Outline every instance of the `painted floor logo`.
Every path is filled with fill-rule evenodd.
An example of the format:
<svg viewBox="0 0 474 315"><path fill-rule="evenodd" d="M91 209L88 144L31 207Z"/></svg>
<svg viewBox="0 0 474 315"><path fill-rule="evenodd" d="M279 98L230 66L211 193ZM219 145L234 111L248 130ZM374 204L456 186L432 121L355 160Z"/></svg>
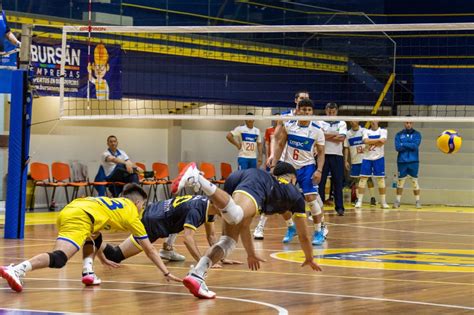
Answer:
<svg viewBox="0 0 474 315"><path fill-rule="evenodd" d="M314 251L317 263L323 266L330 266L356 268L395 270L443 272L474 272L474 250L430 249L388 248L377 249L375 248L341 248L339 249L323 249ZM290 251L288 252L280 252L272 254L272 257L276 259L302 263L304 260L304 255L302 251Z"/></svg>

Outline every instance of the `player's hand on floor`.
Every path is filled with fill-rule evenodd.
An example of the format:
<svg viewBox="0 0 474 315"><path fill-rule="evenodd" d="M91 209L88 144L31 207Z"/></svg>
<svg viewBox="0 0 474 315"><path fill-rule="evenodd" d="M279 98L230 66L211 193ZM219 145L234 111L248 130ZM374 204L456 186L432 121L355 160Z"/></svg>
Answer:
<svg viewBox="0 0 474 315"><path fill-rule="evenodd" d="M222 267L222 265L218 263L216 263L210 267L212 268L210 269L221 269Z"/></svg>
<svg viewBox="0 0 474 315"><path fill-rule="evenodd" d="M119 268L121 267L120 263L117 263L107 259L108 258L103 257L100 255L98 255L99 260L100 260L103 265L109 268Z"/></svg>
<svg viewBox="0 0 474 315"><path fill-rule="evenodd" d="M222 264L227 265L239 265L243 264L243 262L235 260L223 259L221 261Z"/></svg>
<svg viewBox="0 0 474 315"><path fill-rule="evenodd" d="M314 259L311 258L309 261L309 259L305 260L301 266L303 267L307 265L311 267L313 270L318 271L322 271L321 267L316 263L315 263Z"/></svg>
<svg viewBox="0 0 474 315"><path fill-rule="evenodd" d="M260 269L260 262L266 262L266 260L255 255L256 256L248 256L247 261L248 261L248 265L249 269L253 270L257 271L256 270Z"/></svg>
<svg viewBox="0 0 474 315"><path fill-rule="evenodd" d="M177 277L170 273L166 276L165 277L168 282L173 281L178 282L182 282L182 279Z"/></svg>

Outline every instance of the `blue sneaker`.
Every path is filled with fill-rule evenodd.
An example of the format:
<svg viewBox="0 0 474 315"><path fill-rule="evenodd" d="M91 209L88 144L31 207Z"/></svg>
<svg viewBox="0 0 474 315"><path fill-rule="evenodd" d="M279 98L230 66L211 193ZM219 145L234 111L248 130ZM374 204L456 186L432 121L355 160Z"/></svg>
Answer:
<svg viewBox="0 0 474 315"><path fill-rule="evenodd" d="M294 225L293 226L289 226L285 235L283 239L283 243L287 243L291 242L296 234L296 229Z"/></svg>
<svg viewBox="0 0 474 315"><path fill-rule="evenodd" d="M315 231L312 242L312 245L316 245L318 246L323 244L325 240L324 234L323 230L321 230L317 232Z"/></svg>

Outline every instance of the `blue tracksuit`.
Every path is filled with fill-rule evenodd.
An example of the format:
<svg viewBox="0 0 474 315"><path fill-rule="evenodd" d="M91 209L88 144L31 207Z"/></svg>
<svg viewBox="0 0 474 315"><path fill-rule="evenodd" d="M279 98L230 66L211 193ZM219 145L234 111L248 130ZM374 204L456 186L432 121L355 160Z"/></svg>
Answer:
<svg viewBox="0 0 474 315"><path fill-rule="evenodd" d="M395 148L398 153L397 162L400 163L404 163L419 162L419 148L422 138L420 133L414 129L404 129L396 134L395 139Z"/></svg>

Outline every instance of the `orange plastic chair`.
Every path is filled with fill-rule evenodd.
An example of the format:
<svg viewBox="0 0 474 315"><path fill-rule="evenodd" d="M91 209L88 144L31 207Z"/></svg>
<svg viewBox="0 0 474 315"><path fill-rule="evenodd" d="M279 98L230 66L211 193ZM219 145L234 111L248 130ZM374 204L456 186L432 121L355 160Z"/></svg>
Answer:
<svg viewBox="0 0 474 315"><path fill-rule="evenodd" d="M221 175L221 179L215 181L218 185L222 185L226 182L225 181L229 176L232 172L232 168L231 164L223 162L222 161L220 165Z"/></svg>
<svg viewBox="0 0 474 315"><path fill-rule="evenodd" d="M73 182L71 179L71 174L69 165L67 163L57 162L53 162L51 167L52 175L53 182L59 186L64 187L67 201L69 204L69 198L68 191L67 187L73 187L72 200L76 199L80 188L84 187L85 192L86 196L88 194L87 189L88 183L84 182ZM56 187L53 188L52 201L54 198Z"/></svg>
<svg viewBox="0 0 474 315"><path fill-rule="evenodd" d="M152 189L156 190L154 188L157 183L157 182L153 180L149 180L145 179L143 174L142 172L139 176L140 185L143 187L144 186L149 186L148 192L147 205L150 198L150 194L152 191ZM144 171L146 171L146 166L145 164L140 162L136 162L135 164Z"/></svg>
<svg viewBox="0 0 474 315"><path fill-rule="evenodd" d="M178 173L180 173L188 163L186 162L178 162Z"/></svg>
<svg viewBox="0 0 474 315"><path fill-rule="evenodd" d="M202 162L200 165L200 171L204 173L204 177L209 180L213 182L216 180L216 174L214 165L212 163Z"/></svg>
<svg viewBox="0 0 474 315"><path fill-rule="evenodd" d="M38 162L33 162L30 166L30 175L33 180L33 191L30 203L30 211L34 211L34 202L35 198L34 197L35 191L37 186L44 187L47 204L48 209L50 209L50 203L47 188L50 187L55 187L59 186L55 183L51 182L49 172L49 166L46 164Z"/></svg>
<svg viewBox="0 0 474 315"><path fill-rule="evenodd" d="M155 179L157 184L155 187L155 192L154 201L158 200L157 199L157 188L160 184L163 188L166 199L170 198L169 186L167 185L171 184L171 181L169 175L169 168L167 164L158 162L156 162L152 164L152 168L155 173Z"/></svg>

